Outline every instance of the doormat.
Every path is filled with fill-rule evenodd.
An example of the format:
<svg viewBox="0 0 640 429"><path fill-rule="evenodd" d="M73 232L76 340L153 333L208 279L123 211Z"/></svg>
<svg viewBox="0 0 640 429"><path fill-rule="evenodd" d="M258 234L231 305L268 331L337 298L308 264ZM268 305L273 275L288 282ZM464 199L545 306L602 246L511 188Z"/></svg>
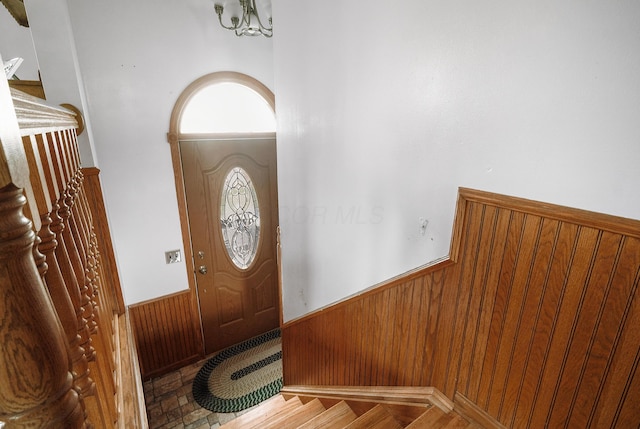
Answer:
<svg viewBox="0 0 640 429"><path fill-rule="evenodd" d="M213 412L228 413L240 411L251 407L279 393L283 385L282 376L282 355L280 330L276 329L236 345L230 347L215 355L204 364L197 374L193 382L192 390L195 401L202 407Z"/></svg>

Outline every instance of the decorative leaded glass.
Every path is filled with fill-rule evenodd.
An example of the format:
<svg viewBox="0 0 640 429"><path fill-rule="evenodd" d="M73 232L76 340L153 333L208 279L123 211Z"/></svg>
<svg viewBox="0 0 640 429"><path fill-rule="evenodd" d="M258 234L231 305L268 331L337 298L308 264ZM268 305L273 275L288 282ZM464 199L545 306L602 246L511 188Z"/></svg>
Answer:
<svg viewBox="0 0 640 429"><path fill-rule="evenodd" d="M249 267L256 256L260 234L260 216L257 195L248 173L240 167L234 167L227 175L223 185L220 209L220 218L222 234L228 255L236 266L241 269L245 269Z"/></svg>

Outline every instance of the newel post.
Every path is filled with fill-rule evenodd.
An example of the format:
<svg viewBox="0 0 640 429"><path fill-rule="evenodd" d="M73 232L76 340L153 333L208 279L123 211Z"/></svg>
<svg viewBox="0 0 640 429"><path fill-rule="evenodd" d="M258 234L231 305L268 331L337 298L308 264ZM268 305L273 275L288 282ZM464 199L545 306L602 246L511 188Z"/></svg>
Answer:
<svg viewBox="0 0 640 429"><path fill-rule="evenodd" d="M83 412L80 406L77 393L72 387L73 379L68 369L68 357L62 329L33 257L33 249L35 238L31 223L22 213L26 200L21 189L10 184L0 189L0 420L6 423L4 428L47 428L51 427L80 428L85 426Z"/></svg>

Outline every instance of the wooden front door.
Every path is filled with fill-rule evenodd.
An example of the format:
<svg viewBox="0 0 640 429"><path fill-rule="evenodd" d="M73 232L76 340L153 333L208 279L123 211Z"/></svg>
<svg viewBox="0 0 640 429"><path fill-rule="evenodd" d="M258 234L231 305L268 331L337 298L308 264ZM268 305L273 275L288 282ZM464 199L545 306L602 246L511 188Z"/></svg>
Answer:
<svg viewBox="0 0 640 429"><path fill-rule="evenodd" d="M277 200L275 138L266 139L181 141L180 144L196 280L206 353L212 353L278 327L280 308L276 256Z"/></svg>

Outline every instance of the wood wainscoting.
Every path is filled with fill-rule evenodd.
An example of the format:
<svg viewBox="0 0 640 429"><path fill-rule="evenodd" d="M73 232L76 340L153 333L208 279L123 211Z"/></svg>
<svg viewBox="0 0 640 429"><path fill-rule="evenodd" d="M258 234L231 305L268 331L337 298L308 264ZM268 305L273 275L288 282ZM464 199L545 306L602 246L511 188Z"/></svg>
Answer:
<svg viewBox="0 0 640 429"><path fill-rule="evenodd" d="M104 201L101 183L99 174L100 170L94 166L80 169L84 175L85 185L87 189L87 201L93 216L93 223L95 227L98 249L102 249L100 254L101 258L103 273L103 282L108 283L108 287L106 293L108 293L111 306L115 312L121 315L125 313L125 308L121 286L116 263L106 210L104 205Z"/></svg>
<svg viewBox="0 0 640 429"><path fill-rule="evenodd" d="M176 369L201 359L204 355L203 343L199 325L197 312L191 291L187 290L129 306L129 312L133 331L136 342L142 378L146 379L157 376Z"/></svg>
<svg viewBox="0 0 640 429"><path fill-rule="evenodd" d="M621 218L461 188L449 258L386 283L346 300L283 325L284 385L346 385L433 386L462 407L470 402L506 427L528 428L549 427L639 427L640 415L640 221Z"/></svg>

